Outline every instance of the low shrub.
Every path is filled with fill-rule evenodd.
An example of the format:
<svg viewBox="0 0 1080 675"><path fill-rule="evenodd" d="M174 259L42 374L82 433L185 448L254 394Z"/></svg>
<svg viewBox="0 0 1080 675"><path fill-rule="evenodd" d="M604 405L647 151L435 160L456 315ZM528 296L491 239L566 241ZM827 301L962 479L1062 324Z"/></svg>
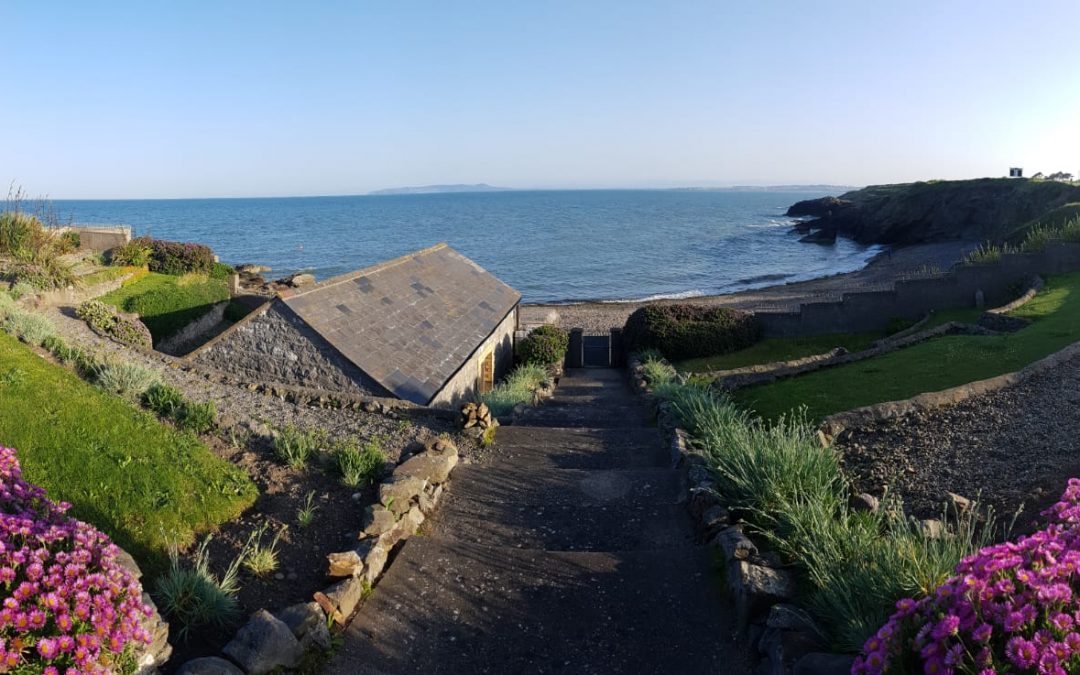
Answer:
<svg viewBox="0 0 1080 675"><path fill-rule="evenodd" d="M181 416L186 402L184 396L178 389L162 383L156 383L147 389L143 396L143 404L149 409L161 417L169 419L176 419Z"/></svg>
<svg viewBox="0 0 1080 675"><path fill-rule="evenodd" d="M237 272L235 270L232 266L224 263L217 262L212 264L209 273L210 278L217 279L226 279Z"/></svg>
<svg viewBox="0 0 1080 675"><path fill-rule="evenodd" d="M493 416L497 417L509 415L518 404L530 404L533 400L534 392L550 377L545 366L533 363L520 365L511 372L502 383L498 384L490 391L480 395L480 401L487 405Z"/></svg>
<svg viewBox="0 0 1080 675"><path fill-rule="evenodd" d="M95 368L94 377L96 384L105 390L133 400L140 400L151 387L160 384L160 376L156 371L134 363L122 362L101 364Z"/></svg>
<svg viewBox="0 0 1080 675"><path fill-rule="evenodd" d="M274 438L273 447L275 456L281 461L294 469L301 469L305 467L310 457L326 440L326 434L323 430L315 429L303 429L294 425L288 425L281 429Z"/></svg>
<svg viewBox="0 0 1080 675"><path fill-rule="evenodd" d="M7 590L0 618L0 671L19 673L100 672L134 672L136 649L152 640L141 621L151 610L141 602L142 589L136 577L118 561L121 552L100 530L66 515L68 504L51 502L41 488L25 482L14 450L0 447L0 579Z"/></svg>
<svg viewBox="0 0 1080 675"><path fill-rule="evenodd" d="M59 258L65 245L62 237L45 228L38 218L16 210L10 210L0 213L0 256L10 259L3 273L3 278L14 283L22 281L42 290L65 288L77 282L71 266Z"/></svg>
<svg viewBox="0 0 1080 675"><path fill-rule="evenodd" d="M112 265L138 267L144 267L148 265L151 258L152 250L147 237L140 237L134 239L123 245L115 248L110 251L110 261Z"/></svg>
<svg viewBox="0 0 1080 675"><path fill-rule="evenodd" d="M552 325L542 325L530 332L518 345L518 357L521 363L548 366L558 364L564 360L568 348L569 340L569 333L562 328Z"/></svg>
<svg viewBox="0 0 1080 675"><path fill-rule="evenodd" d="M748 347L759 340L762 332L760 324L751 313L727 308L690 304L647 305L633 312L626 322L623 335L626 348L631 351L656 349L669 359L676 360L723 354Z"/></svg>
<svg viewBox="0 0 1080 675"><path fill-rule="evenodd" d="M150 271L164 274L177 275L189 273L209 274L215 262L212 250L207 246L201 244L176 242L141 237L134 241L140 241L139 245L150 249L148 264Z"/></svg>
<svg viewBox="0 0 1080 675"><path fill-rule="evenodd" d="M121 315L112 307L98 300L88 300L79 305L76 313L79 318L83 319L94 332L100 335L114 340L122 344L142 349L152 349L152 339L148 328L141 322Z"/></svg>
<svg viewBox="0 0 1080 675"><path fill-rule="evenodd" d="M64 254L76 251L81 245L81 236L79 232L75 230L67 230L58 237L58 250Z"/></svg>
<svg viewBox="0 0 1080 675"><path fill-rule="evenodd" d="M342 483L350 487L361 487L373 484L377 480L385 465L386 459L378 439L373 439L361 444L358 439L352 438L337 444L334 449L334 453L338 469L341 475Z"/></svg>
<svg viewBox="0 0 1080 675"><path fill-rule="evenodd" d="M677 374L676 370L669 364L661 360L648 360L643 363L643 376L649 386L653 388L676 381Z"/></svg>
<svg viewBox="0 0 1080 675"><path fill-rule="evenodd" d="M191 629L206 626L211 626L221 629L229 628L235 624L241 613L237 596L239 589L239 569L243 562L246 551L234 558L219 579L210 569L208 547L213 535L208 535L196 549L191 568L181 563L177 546L173 543L169 550L170 566L167 572L157 579L154 596L166 617L178 626L177 636L182 640L186 640Z"/></svg>
<svg viewBox="0 0 1080 675"><path fill-rule="evenodd" d="M992 242L985 242L966 255L963 260L964 264L971 265L976 265L991 264L999 262L1004 254L1014 253L1018 250L1007 244L998 245Z"/></svg>
<svg viewBox="0 0 1080 675"><path fill-rule="evenodd" d="M176 419L181 428L199 434L206 433L215 426L217 413L214 401L199 403L187 400L183 404Z"/></svg>
<svg viewBox="0 0 1080 675"><path fill-rule="evenodd" d="M18 300L22 298L35 295L38 289L32 284L24 280L16 283L12 286L9 292L10 295L13 299Z"/></svg>
<svg viewBox="0 0 1080 675"><path fill-rule="evenodd" d="M2 326L4 331L24 342L33 346L41 346L45 340L56 335L56 328L48 318L36 313L15 308L7 310Z"/></svg>
<svg viewBox="0 0 1080 675"><path fill-rule="evenodd" d="M986 547L956 564L955 574L921 599L903 598L896 603L896 610L878 632L867 640L852 672L879 674L889 672L965 672L1072 673L1080 671L1080 596L1077 592L1077 570L1080 563L1080 479L1071 478L1061 500L1042 514L1050 520L1045 528L1019 540Z"/></svg>

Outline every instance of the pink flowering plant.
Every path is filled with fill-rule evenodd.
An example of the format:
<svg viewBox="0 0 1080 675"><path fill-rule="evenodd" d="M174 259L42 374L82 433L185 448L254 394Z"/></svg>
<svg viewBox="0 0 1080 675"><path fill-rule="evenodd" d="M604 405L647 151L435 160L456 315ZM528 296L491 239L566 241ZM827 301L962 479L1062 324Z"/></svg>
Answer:
<svg viewBox="0 0 1080 675"><path fill-rule="evenodd" d="M135 576L116 561L120 550L100 531L65 514L69 504L51 502L42 489L24 481L14 450L0 446L0 587L3 591L0 613L0 673L43 673L47 675L122 672L133 669L136 646L149 643L151 638L141 621L153 611L141 601L143 591Z"/></svg>
<svg viewBox="0 0 1080 675"><path fill-rule="evenodd" d="M1005 672L1018 673L1063 674L1080 672L1080 480L1072 478L1061 500L1043 514L1050 522L1044 529L1015 541L986 547L959 562L954 575L924 599L901 599L889 620L867 641L851 672L858 674L925 672L934 674L975 673L982 675Z"/></svg>

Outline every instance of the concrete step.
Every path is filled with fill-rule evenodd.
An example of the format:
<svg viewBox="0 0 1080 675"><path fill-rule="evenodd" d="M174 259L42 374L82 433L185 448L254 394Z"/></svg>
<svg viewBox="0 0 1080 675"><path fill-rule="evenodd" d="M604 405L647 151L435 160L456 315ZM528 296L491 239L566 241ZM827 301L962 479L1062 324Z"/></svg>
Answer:
<svg viewBox="0 0 1080 675"><path fill-rule="evenodd" d="M677 504L684 502L686 497L686 479L683 472L671 469L656 468L601 470L554 469L539 471L528 467L464 465L455 469L451 491L456 497L463 499L520 505L576 505L582 507L594 505L619 505L623 506Z"/></svg>
<svg viewBox="0 0 1080 675"><path fill-rule="evenodd" d="M596 469L655 467L669 467L671 460L657 429L644 427L633 429L564 429L552 427L525 427L516 425L500 427L496 434L494 447L487 463L494 466L502 465L527 466L537 468Z"/></svg>
<svg viewBox="0 0 1080 675"><path fill-rule="evenodd" d="M698 548L614 553L550 552L446 542L426 537L412 537L347 630L343 646L336 652L324 672L335 675L498 673L643 673L747 673L753 670L735 637L730 613L721 611L720 583L707 551Z"/></svg>
<svg viewBox="0 0 1080 675"><path fill-rule="evenodd" d="M515 425L526 426L608 428L644 427L647 423L647 418L643 410L636 405L628 406L588 405L565 406L549 401L543 405L527 409Z"/></svg>
<svg viewBox="0 0 1080 675"><path fill-rule="evenodd" d="M452 490L441 504L434 518L426 522L424 531L426 535L448 541L551 551L618 551L674 549L695 545L695 531L685 504L589 506L559 504L542 506L500 502L479 501L461 497Z"/></svg>

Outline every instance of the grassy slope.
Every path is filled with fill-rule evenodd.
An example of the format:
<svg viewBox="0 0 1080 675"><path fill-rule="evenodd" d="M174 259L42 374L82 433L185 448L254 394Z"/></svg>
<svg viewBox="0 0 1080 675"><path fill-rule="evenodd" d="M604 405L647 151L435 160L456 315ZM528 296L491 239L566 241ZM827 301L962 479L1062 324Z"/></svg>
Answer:
<svg viewBox="0 0 1080 675"><path fill-rule="evenodd" d="M191 275L179 276L151 273L137 281L101 297L101 301L128 312L137 312L150 331L156 344L206 313L214 303L230 299L226 280Z"/></svg>
<svg viewBox="0 0 1080 675"><path fill-rule="evenodd" d="M859 351L867 348L875 341L883 336L879 333L862 333L858 334L837 334L788 338L766 338L748 348L726 354L685 360L674 364L679 371L688 372L705 372L738 368L806 357L827 352L837 347L843 347L849 351Z"/></svg>
<svg viewBox="0 0 1080 675"><path fill-rule="evenodd" d="M10 336L0 332L0 444L15 448L28 480L45 488L53 499L71 502L73 515L100 528L152 570L162 563L167 538L175 535L182 544L191 541L195 532L207 530L233 518L254 501L256 488L241 470L214 456L197 438L161 424L156 418L121 399L92 387L64 368L48 362Z"/></svg>
<svg viewBox="0 0 1080 675"><path fill-rule="evenodd" d="M739 402L767 418L774 418L800 405L806 405L811 419L870 404L907 398L924 392L935 391L1017 370L1080 339L1080 272L1048 280L1046 289L1035 299L1011 314L1034 320L1032 325L1014 334L988 337L976 336L948 336L893 352L884 356L740 391L736 397Z"/></svg>

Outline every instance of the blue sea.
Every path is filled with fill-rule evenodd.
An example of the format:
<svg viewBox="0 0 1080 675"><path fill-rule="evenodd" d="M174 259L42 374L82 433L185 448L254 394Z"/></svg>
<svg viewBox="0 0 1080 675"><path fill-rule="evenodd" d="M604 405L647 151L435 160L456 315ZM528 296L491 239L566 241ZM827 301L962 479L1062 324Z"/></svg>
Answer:
<svg viewBox="0 0 1080 675"><path fill-rule="evenodd" d="M790 229L795 220L783 215L790 204L824 193L760 191L586 190L578 191L519 191L439 194L285 198L55 201L59 218L81 224L126 224L138 235L209 244L225 263L260 263L274 268L268 279L299 271L312 271L320 280L445 241L520 291L527 303L591 300L631 300L716 294L828 275L861 268L878 250L842 240L831 246L800 243Z"/></svg>

